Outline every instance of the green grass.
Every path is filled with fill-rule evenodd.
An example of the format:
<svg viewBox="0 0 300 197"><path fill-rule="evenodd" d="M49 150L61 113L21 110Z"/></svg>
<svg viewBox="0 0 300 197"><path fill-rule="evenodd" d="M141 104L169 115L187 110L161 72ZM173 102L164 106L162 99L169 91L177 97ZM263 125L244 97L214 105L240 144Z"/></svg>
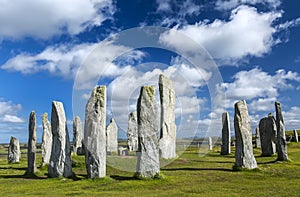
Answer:
<svg viewBox="0 0 300 197"><path fill-rule="evenodd" d="M189 148L177 159L166 166L161 168L160 178L153 180L139 180L134 177L134 172L123 171L107 165L107 177L103 179L98 179L94 180L86 179L86 174L84 160L84 156L72 156L73 164L73 169L75 176L71 179L53 179L47 178L47 167L39 168L35 177L28 177L24 176L27 166L26 155L22 157L20 163L14 164L8 164L6 156L0 156L0 196L22 196L26 195L67 196L97 196L101 195L108 196L299 196L300 192L300 143L290 143L288 149L290 161L286 162L276 162L276 155L269 157L261 157L259 148L254 150L259 169L250 171L233 171L233 167L235 159L233 154L225 156L220 156L220 148L216 147L211 151L206 154L199 154L199 148ZM127 159L115 156L112 156L108 159L113 166L117 163L125 168L135 169L135 158ZM41 155L37 154L37 167L41 162ZM2 147L1 152L5 152Z"/></svg>

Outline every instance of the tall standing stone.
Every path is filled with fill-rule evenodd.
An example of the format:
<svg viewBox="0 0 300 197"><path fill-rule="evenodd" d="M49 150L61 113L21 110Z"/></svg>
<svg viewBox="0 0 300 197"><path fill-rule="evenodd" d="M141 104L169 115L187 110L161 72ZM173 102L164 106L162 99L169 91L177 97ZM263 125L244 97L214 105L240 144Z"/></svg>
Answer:
<svg viewBox="0 0 300 197"><path fill-rule="evenodd" d="M82 138L83 140L82 133L82 124L79 116L77 116L74 118L73 125L73 150L75 154L79 154L79 156L82 151Z"/></svg>
<svg viewBox="0 0 300 197"><path fill-rule="evenodd" d="M297 142L298 142L298 135L297 130L292 131L294 132L294 141Z"/></svg>
<svg viewBox="0 0 300 197"><path fill-rule="evenodd" d="M127 142L129 151L137 151L138 149L138 136L137 119L137 112L135 111L130 113L128 119L128 127L127 134L128 140Z"/></svg>
<svg viewBox="0 0 300 197"><path fill-rule="evenodd" d="M111 152L117 153L118 151L118 141L117 137L118 133L118 127L114 119L115 118L111 118L109 123L106 128L106 132L107 152L109 153L113 153Z"/></svg>
<svg viewBox="0 0 300 197"><path fill-rule="evenodd" d="M14 163L19 162L21 155L19 141L18 139L12 136L11 135L10 142L8 150L8 163Z"/></svg>
<svg viewBox="0 0 300 197"><path fill-rule="evenodd" d="M208 137L208 149L210 150L214 149L213 148L212 138L210 137Z"/></svg>
<svg viewBox="0 0 300 197"><path fill-rule="evenodd" d="M68 131L67 126L65 113L63 105L61 102L53 101L52 104L51 123L51 127L53 139L52 146L50 161L48 168L48 176L51 177L58 177L62 176L65 177L69 177L73 175L72 170L71 153L71 149Z"/></svg>
<svg viewBox="0 0 300 197"><path fill-rule="evenodd" d="M44 113L42 119L43 132L42 137L42 166L49 164L51 155L52 145L52 136L51 125L48 119L48 114L46 113Z"/></svg>
<svg viewBox="0 0 300 197"><path fill-rule="evenodd" d="M287 146L285 132L285 127L283 118L281 108L281 106L279 102L275 102L276 116L277 134L277 147L278 155L277 160L282 161L287 161L288 159Z"/></svg>
<svg viewBox="0 0 300 197"><path fill-rule="evenodd" d="M253 169L257 167L257 163L253 154L252 139L252 133L250 124L250 120L248 114L247 104L246 104L245 100L243 100L236 103L235 104L234 126L235 131L236 143L236 149L235 156L236 160L235 165L237 167L245 168L249 169Z"/></svg>
<svg viewBox="0 0 300 197"><path fill-rule="evenodd" d="M28 153L27 151L28 159L28 163L27 174L34 174L36 171L36 115L34 111L33 110L30 114L29 121L29 131L28 148Z"/></svg>
<svg viewBox="0 0 300 197"><path fill-rule="evenodd" d="M227 155L231 153L231 142L230 129L230 125L229 116L228 112L224 112L222 115L222 142L221 151L221 155Z"/></svg>
<svg viewBox="0 0 300 197"><path fill-rule="evenodd" d="M84 132L85 157L87 174L89 178L100 178L106 176L106 86L98 86L93 90L89 99L86 105Z"/></svg>
<svg viewBox="0 0 300 197"><path fill-rule="evenodd" d="M159 172L160 168L159 157L159 151L157 134L158 132L158 111L156 102L155 97L155 86L143 86L140 91L140 93L137 104L137 110L138 132L138 150L137 154L138 158L137 163L137 174L142 177L148 178L152 178L156 176Z"/></svg>
<svg viewBox="0 0 300 197"><path fill-rule="evenodd" d="M276 142L277 129L275 119L274 117L271 113L267 116L269 117L262 118L259 123L259 127L260 135L261 142L262 156L270 156L276 153L276 146L275 142Z"/></svg>
<svg viewBox="0 0 300 197"><path fill-rule="evenodd" d="M256 141L256 148L261 148L261 142L259 128L258 126L256 129L256 135L255 133Z"/></svg>
<svg viewBox="0 0 300 197"><path fill-rule="evenodd" d="M174 90L172 81L168 79L168 78L161 74L159 77L159 86L160 100L161 106L160 127L161 125L160 131L160 135L159 146L160 156L165 159L171 159L176 157L176 135L175 112L175 92Z"/></svg>

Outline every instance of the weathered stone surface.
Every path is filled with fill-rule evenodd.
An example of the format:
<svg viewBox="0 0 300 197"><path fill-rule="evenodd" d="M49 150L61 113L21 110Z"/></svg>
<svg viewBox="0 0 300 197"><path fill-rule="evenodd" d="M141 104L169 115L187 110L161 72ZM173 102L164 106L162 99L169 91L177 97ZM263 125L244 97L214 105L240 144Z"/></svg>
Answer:
<svg viewBox="0 0 300 197"><path fill-rule="evenodd" d="M118 151L118 141L117 137L118 133L118 127L114 119L115 118L111 118L109 123L106 128L106 138L107 148L107 152L112 153L117 153Z"/></svg>
<svg viewBox="0 0 300 197"><path fill-rule="evenodd" d="M81 155L82 149L82 138L83 140L82 133L82 124L79 116L77 116L74 118L73 125L73 152L76 154Z"/></svg>
<svg viewBox="0 0 300 197"><path fill-rule="evenodd" d="M48 119L48 114L46 113L44 113L42 119L43 132L42 137L42 166L49 164L51 155L52 147L52 136L51 125Z"/></svg>
<svg viewBox="0 0 300 197"><path fill-rule="evenodd" d="M208 137L208 149L211 150L213 149L212 138L210 137Z"/></svg>
<svg viewBox="0 0 300 197"><path fill-rule="evenodd" d="M28 148L28 153L27 151L28 159L28 164L27 173L30 174L34 174L36 171L36 115L34 111L33 110L30 114L29 121L29 131Z"/></svg>
<svg viewBox="0 0 300 197"><path fill-rule="evenodd" d="M283 118L281 108L281 106L279 102L275 102L276 116L277 135L277 147L278 155L277 160L282 161L287 161L288 159L287 146L285 132L285 127Z"/></svg>
<svg viewBox="0 0 300 197"><path fill-rule="evenodd" d="M259 129L257 126L256 131L256 135L255 133L256 141L256 148L261 148L261 142Z"/></svg>
<svg viewBox="0 0 300 197"><path fill-rule="evenodd" d="M294 141L296 142L300 141L298 139L298 135L297 130L292 131L294 132Z"/></svg>
<svg viewBox="0 0 300 197"><path fill-rule="evenodd" d="M257 167L257 163L253 154L252 139L252 132L250 124L250 120L248 114L247 104L246 104L245 100L243 100L236 103L235 104L234 126L235 131L236 143L236 148L235 157L236 159L235 166L238 167L250 169L253 169Z"/></svg>
<svg viewBox="0 0 300 197"><path fill-rule="evenodd" d="M159 162L159 151L157 134L158 132L158 112L157 105L155 99L155 86L143 86L141 89L137 104L137 110L138 132L138 150L137 154L138 158L137 165L137 174L142 177L148 178L152 178L156 176L159 172L160 163Z"/></svg>
<svg viewBox="0 0 300 197"><path fill-rule="evenodd" d="M224 112L222 115L222 142L221 151L221 155L227 155L231 153L231 142L230 129L230 125L229 116L228 112Z"/></svg>
<svg viewBox="0 0 300 197"><path fill-rule="evenodd" d="M106 86L98 86L93 90L89 99L86 105L84 132L85 157L87 174L89 178L100 178L106 176Z"/></svg>
<svg viewBox="0 0 300 197"><path fill-rule="evenodd" d="M21 158L21 154L20 149L19 140L16 138L12 136L11 135L10 142L8 150L8 163L14 163L19 162L20 158Z"/></svg>
<svg viewBox="0 0 300 197"><path fill-rule="evenodd" d="M118 150L118 156L127 156L128 154L128 149L123 147L119 147Z"/></svg>
<svg viewBox="0 0 300 197"><path fill-rule="evenodd" d="M128 140L127 142L129 151L137 151L138 149L138 136L137 119L137 112L135 111L130 113L128 119L128 127L127 134Z"/></svg>
<svg viewBox="0 0 300 197"><path fill-rule="evenodd" d="M62 176L65 177L69 177L73 175L72 170L71 153L71 149L68 131L67 126L65 113L63 105L61 102L54 101L52 102L51 125L52 135L53 137L51 154L50 161L48 168L48 176L51 177L58 177Z"/></svg>
<svg viewBox="0 0 300 197"><path fill-rule="evenodd" d="M259 127L260 135L261 142L262 156L270 156L276 153L276 146L275 142L276 142L277 129L275 119L273 115L269 113L268 117L262 118L259 123Z"/></svg>
<svg viewBox="0 0 300 197"><path fill-rule="evenodd" d="M160 135L159 146L160 156L165 159L171 159L176 157L176 135L175 112L175 92L174 90L172 81L163 75L159 75L159 86L160 100L161 106L160 127L161 125L160 131Z"/></svg>

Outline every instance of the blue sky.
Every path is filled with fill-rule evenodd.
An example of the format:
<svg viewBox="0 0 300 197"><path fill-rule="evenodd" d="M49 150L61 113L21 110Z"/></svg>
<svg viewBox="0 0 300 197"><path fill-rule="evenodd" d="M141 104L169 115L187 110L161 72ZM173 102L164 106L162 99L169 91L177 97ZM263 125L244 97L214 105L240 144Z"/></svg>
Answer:
<svg viewBox="0 0 300 197"><path fill-rule="evenodd" d="M299 102L300 76L300 24L299 1L265 0L229 0L225 1L191 0L184 1L174 0L147 0L123 1L103 0L23 1L8 1L0 0L0 134L0 143L7 143L11 135L17 137L23 142L27 142L28 132L28 118L31 111L36 111L38 128L37 133L38 141L41 141L42 130L41 119L43 113L47 112L50 118L52 100L62 101L65 107L71 138L72 136L72 121L75 114L84 119L84 106L92 88L98 84L107 85L108 103L108 118L114 116L119 127L121 139L126 136L127 119L128 113L134 110L140 86L148 84L157 84L159 74L163 73L173 80L177 96L176 113L178 128L178 137L219 135L221 124L220 115L224 110L228 110L233 122L233 104L244 98L247 102L253 130L258 124L259 120L271 112L274 113L274 101L281 101L286 129L300 129L300 106ZM167 27L157 37L161 42L161 47L143 47L135 30L126 32L125 30L138 27L142 29L152 25L149 31ZM205 54L213 60L213 69L200 61L194 66L186 56L193 46L197 46L193 54ZM216 70L223 79L215 81L213 92L206 84L212 81Z"/></svg>

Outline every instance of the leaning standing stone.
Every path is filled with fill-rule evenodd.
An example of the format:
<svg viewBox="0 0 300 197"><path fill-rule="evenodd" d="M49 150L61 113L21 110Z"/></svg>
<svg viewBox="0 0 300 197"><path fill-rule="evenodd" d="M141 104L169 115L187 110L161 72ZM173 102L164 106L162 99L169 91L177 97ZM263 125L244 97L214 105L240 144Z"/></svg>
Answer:
<svg viewBox="0 0 300 197"><path fill-rule="evenodd" d="M255 133L256 141L256 148L261 148L261 142L259 129L257 126L256 131L256 135Z"/></svg>
<svg viewBox="0 0 300 197"><path fill-rule="evenodd" d="M298 135L297 130L294 130L294 141L297 142L298 142Z"/></svg>
<svg viewBox="0 0 300 197"><path fill-rule="evenodd" d="M252 139L252 133L250 123L250 119L249 119L247 106L245 100L244 100L237 102L235 105L235 110L234 123L236 142L236 149L235 156L236 160L235 165L237 167L245 168L249 169L253 169L257 167L257 163L253 154Z"/></svg>
<svg viewBox="0 0 300 197"><path fill-rule="evenodd" d="M163 75L159 75L159 89L160 97L161 109L160 124L161 126L160 131L160 135L159 146L160 156L165 159L171 159L176 157L176 135L175 112L175 92L174 90L172 81Z"/></svg>
<svg viewBox="0 0 300 197"><path fill-rule="evenodd" d="M221 155L227 155L231 153L231 144L230 127L229 116L228 112L224 112L222 115L222 142L221 151Z"/></svg>
<svg viewBox="0 0 300 197"><path fill-rule="evenodd" d="M87 176L90 178L101 178L106 176L106 86L97 86L93 91L86 105L84 132L85 159L86 163Z"/></svg>
<svg viewBox="0 0 300 197"><path fill-rule="evenodd" d="M109 153L113 153L111 152L117 153L118 151L118 141L117 137L118 133L118 128L116 123L114 119L115 118L111 118L109 123L106 128L106 132L107 152Z"/></svg>
<svg viewBox="0 0 300 197"><path fill-rule="evenodd" d="M28 158L28 163L27 174L34 174L36 171L36 115L34 111L33 110L30 114L29 121L29 131L28 148L28 154L27 152Z"/></svg>
<svg viewBox="0 0 300 197"><path fill-rule="evenodd" d="M275 145L276 139L277 131L275 119L273 115L269 113L268 117L262 118L259 123L259 127L261 143L262 152L262 156L270 156L276 153L276 143Z"/></svg>
<svg viewBox="0 0 300 197"><path fill-rule="evenodd" d="M42 166L49 164L50 160L51 153L52 147L52 136L51 125L48 119L48 114L46 113L44 113L42 119L43 132L42 139Z"/></svg>
<svg viewBox="0 0 300 197"><path fill-rule="evenodd" d="M11 135L10 142L8 150L8 162L10 163L14 163L19 162L21 155L19 141L18 139L12 136Z"/></svg>
<svg viewBox="0 0 300 197"><path fill-rule="evenodd" d="M76 116L73 122L73 152L76 154L82 155L80 154L82 151L82 124L79 116Z"/></svg>
<svg viewBox="0 0 300 197"><path fill-rule="evenodd" d="M137 151L138 149L138 137L137 120L137 112L135 111L130 113L128 119L128 129L127 134L128 140L127 142L129 151Z"/></svg>
<svg viewBox="0 0 300 197"><path fill-rule="evenodd" d="M159 172L160 163L159 162L159 155L158 140L157 136L158 132L158 112L157 105L155 99L155 86L143 86L141 89L137 104L137 109L138 131L138 140L139 148L137 154L138 158L137 165L137 175L141 177L148 178L152 178L156 176Z"/></svg>
<svg viewBox="0 0 300 197"><path fill-rule="evenodd" d="M277 147L278 155L277 160L282 161L287 161L288 159L287 146L285 132L285 127L283 118L280 104L279 102L275 102L276 116L277 134Z"/></svg>
<svg viewBox="0 0 300 197"><path fill-rule="evenodd" d="M48 176L51 177L58 177L62 176L65 177L69 177L73 175L72 170L71 154L71 150L68 131L66 122L66 118L64 108L62 103L60 102L54 101L52 102L51 125L53 139L51 155L50 159L50 163L48 167Z"/></svg>

